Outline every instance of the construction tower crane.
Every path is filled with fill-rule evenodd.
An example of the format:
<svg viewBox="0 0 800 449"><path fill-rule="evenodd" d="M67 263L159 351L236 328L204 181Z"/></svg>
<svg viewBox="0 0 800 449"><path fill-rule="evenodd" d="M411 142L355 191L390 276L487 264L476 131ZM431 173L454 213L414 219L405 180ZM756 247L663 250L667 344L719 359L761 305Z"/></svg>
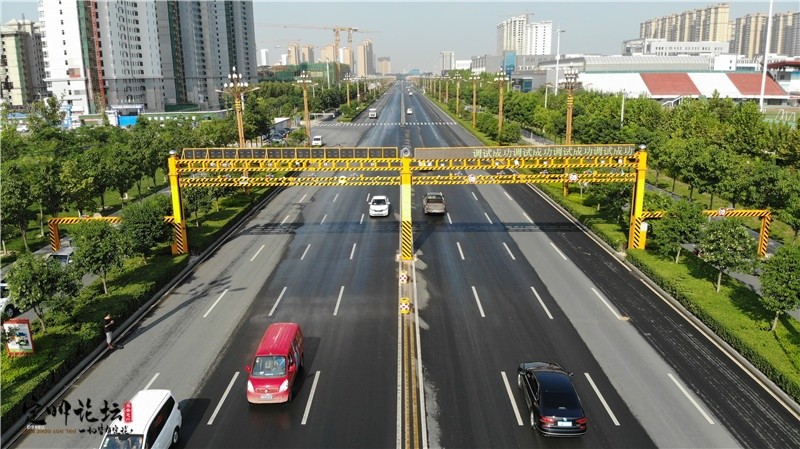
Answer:
<svg viewBox="0 0 800 449"><path fill-rule="evenodd" d="M321 29L333 30L334 34L334 57L338 57L338 55L341 39L340 33L344 31L348 33L348 41L349 51L352 52L352 36L354 32L367 33L376 33L379 31L364 30L356 27L334 26L324 26L302 25L272 24L257 23L257 26L289 28ZM352 54L350 60L352 66Z"/></svg>

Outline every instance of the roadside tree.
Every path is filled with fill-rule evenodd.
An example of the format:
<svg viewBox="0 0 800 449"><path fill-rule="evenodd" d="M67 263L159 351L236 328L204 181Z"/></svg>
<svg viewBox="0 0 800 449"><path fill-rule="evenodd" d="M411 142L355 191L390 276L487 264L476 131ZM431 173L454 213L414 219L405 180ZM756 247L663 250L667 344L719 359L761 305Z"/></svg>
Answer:
<svg viewBox="0 0 800 449"><path fill-rule="evenodd" d="M70 265L64 265L52 259L45 259L38 255L26 254L19 258L11 267L6 276L11 294L15 299L19 310L33 309L44 331L46 329L45 318L45 308L48 312L68 312L72 309L73 300L81 288L81 284L75 271Z"/></svg>
<svg viewBox="0 0 800 449"><path fill-rule="evenodd" d="M770 259L766 261L761 278L761 302L766 308L775 314L770 331L774 332L780 315L787 313L800 307L800 246L792 244L780 247Z"/></svg>
<svg viewBox="0 0 800 449"><path fill-rule="evenodd" d="M703 260L718 269L718 275L716 283L716 292L720 291L722 277L724 270L730 270L744 272L750 272L758 258L756 251L757 246L755 240L738 220L730 219L713 220L706 225L698 245L698 249Z"/></svg>
<svg viewBox="0 0 800 449"><path fill-rule="evenodd" d="M12 224L20 234L26 251L30 251L26 235L29 222L34 216L30 209L34 202L34 198L30 194L31 187L20 167L15 164L4 164L2 168L2 183L0 183L0 203L2 207L0 210L0 220L4 223Z"/></svg>
<svg viewBox="0 0 800 449"><path fill-rule="evenodd" d="M106 221L94 220L89 220L78 224L73 231L73 243L77 248L75 254L75 263L82 271L96 274L101 278L104 294L108 294L107 281L108 275L113 269L121 267L125 257L125 246L122 233Z"/></svg>
<svg viewBox="0 0 800 449"><path fill-rule="evenodd" d="M674 203L665 212L665 216L657 222L653 236L654 249L659 253L666 255L674 255L674 262L679 264L679 258L684 244L696 243L699 239L706 220L702 213L702 207L698 204L683 199Z"/></svg>
<svg viewBox="0 0 800 449"><path fill-rule="evenodd" d="M171 233L171 226L164 221L164 217L170 214L170 201L168 197L159 193L141 201L132 203L121 211L123 221L120 229L125 237L125 241L131 253L142 254L147 259L152 253L154 247L169 240Z"/></svg>

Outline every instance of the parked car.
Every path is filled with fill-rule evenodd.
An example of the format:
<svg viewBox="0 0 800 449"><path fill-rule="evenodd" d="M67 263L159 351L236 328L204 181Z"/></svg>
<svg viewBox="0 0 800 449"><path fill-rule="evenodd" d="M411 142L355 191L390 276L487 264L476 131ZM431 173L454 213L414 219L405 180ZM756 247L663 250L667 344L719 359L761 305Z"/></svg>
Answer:
<svg viewBox="0 0 800 449"><path fill-rule="evenodd" d="M65 247L67 248L62 248L58 251L47 255L47 258L55 260L64 265L72 263L75 250L75 247Z"/></svg>
<svg viewBox="0 0 800 449"><path fill-rule="evenodd" d="M390 203L387 196L381 195L375 195L369 202L369 213L370 217L387 216L389 215Z"/></svg>
<svg viewBox="0 0 800 449"><path fill-rule="evenodd" d="M5 317L11 318L18 315L20 312L14 303L12 299L10 294L10 290L5 280L0 280L0 312L4 318Z"/></svg>
<svg viewBox="0 0 800 449"><path fill-rule="evenodd" d="M317 135L312 137L311 145L312 147L317 146L324 146L325 144L323 140L323 136Z"/></svg>
<svg viewBox="0 0 800 449"><path fill-rule="evenodd" d="M566 371L556 363L533 361L521 363L518 368L518 386L522 391L530 412L530 425L545 436L579 436L585 433L587 428L587 420L578 395L571 380L572 374Z"/></svg>

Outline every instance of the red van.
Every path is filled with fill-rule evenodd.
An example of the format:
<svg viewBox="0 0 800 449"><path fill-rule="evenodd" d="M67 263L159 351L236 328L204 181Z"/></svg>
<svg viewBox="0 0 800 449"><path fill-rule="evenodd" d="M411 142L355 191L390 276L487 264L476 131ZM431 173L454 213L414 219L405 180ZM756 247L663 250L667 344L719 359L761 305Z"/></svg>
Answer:
<svg viewBox="0 0 800 449"><path fill-rule="evenodd" d="M298 323L274 323L268 327L259 345L251 365L246 366L246 370L249 374L247 385L247 400L251 403L277 403L292 401L294 381L304 364L304 345L302 332Z"/></svg>

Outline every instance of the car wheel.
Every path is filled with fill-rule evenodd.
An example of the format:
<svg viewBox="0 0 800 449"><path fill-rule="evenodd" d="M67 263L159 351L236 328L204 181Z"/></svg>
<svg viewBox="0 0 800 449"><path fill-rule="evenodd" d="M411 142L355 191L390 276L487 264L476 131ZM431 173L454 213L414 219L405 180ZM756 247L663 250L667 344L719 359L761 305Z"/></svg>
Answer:
<svg viewBox="0 0 800 449"><path fill-rule="evenodd" d="M176 427L173 431L172 438L171 443L172 441L172 445L170 446L174 447L176 446L179 440L179 427Z"/></svg>
<svg viewBox="0 0 800 449"><path fill-rule="evenodd" d="M536 428L536 419L535 414L532 410L530 413L530 418L531 428Z"/></svg>

